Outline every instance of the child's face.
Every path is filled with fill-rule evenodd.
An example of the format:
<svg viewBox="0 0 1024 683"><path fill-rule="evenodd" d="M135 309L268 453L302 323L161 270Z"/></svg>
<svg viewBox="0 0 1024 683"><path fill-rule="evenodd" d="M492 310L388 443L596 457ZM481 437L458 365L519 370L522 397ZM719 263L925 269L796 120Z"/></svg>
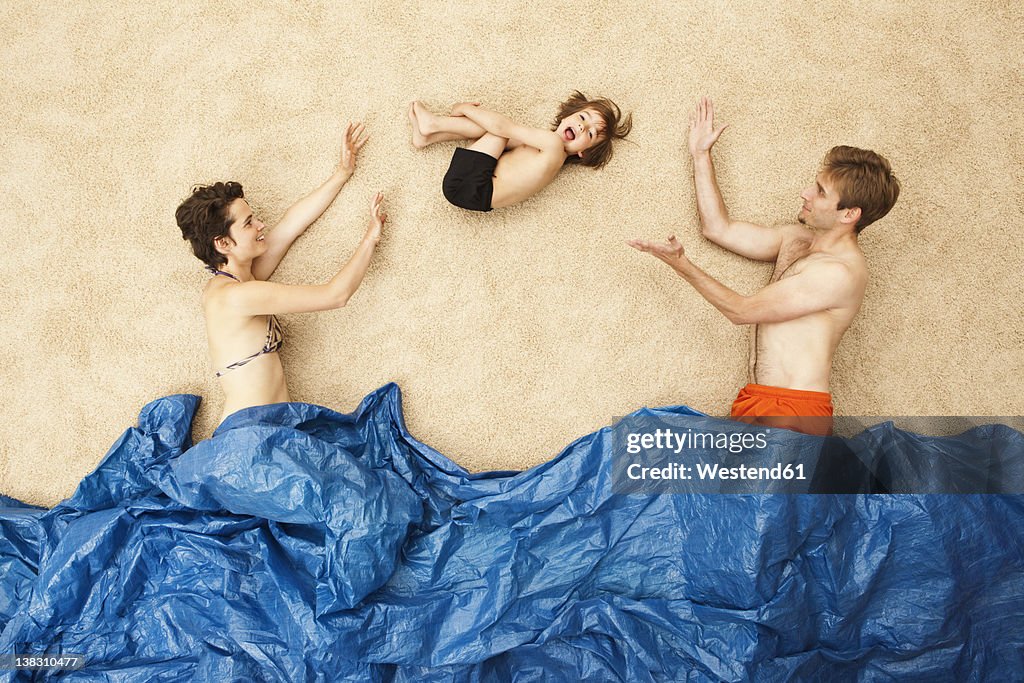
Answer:
<svg viewBox="0 0 1024 683"><path fill-rule="evenodd" d="M600 141L605 134L605 122L598 112L592 109L583 109L572 114L560 121L556 131L562 139L564 148L568 155L577 154L582 157L585 151Z"/></svg>

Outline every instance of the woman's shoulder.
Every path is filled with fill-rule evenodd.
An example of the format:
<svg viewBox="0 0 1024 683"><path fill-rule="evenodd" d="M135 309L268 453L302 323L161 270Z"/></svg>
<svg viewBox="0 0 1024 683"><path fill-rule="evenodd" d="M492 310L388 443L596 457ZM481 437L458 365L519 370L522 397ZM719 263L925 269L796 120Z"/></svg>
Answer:
<svg viewBox="0 0 1024 683"><path fill-rule="evenodd" d="M204 309L215 308L223 305L231 287L241 284L224 277L212 277L207 282L202 292L202 304Z"/></svg>

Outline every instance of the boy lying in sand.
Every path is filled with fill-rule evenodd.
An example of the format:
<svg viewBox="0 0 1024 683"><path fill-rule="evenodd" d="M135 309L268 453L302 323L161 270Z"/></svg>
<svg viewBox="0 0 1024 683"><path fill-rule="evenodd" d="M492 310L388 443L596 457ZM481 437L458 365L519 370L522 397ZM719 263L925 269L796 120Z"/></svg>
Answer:
<svg viewBox="0 0 1024 683"><path fill-rule="evenodd" d="M591 100L576 90L566 102L562 103L550 130L521 125L498 113L481 108L478 103L459 103L453 107L449 116L433 114L419 102L412 102L409 109L413 145L419 149L438 142L467 139L476 140L466 148L457 148L442 185L444 195L453 205L470 210L483 211L505 207L525 200L549 184L565 163L578 163L596 168L604 166L612 157L612 139L623 139L631 131L632 121L631 113L623 119L619 106L606 98Z"/></svg>

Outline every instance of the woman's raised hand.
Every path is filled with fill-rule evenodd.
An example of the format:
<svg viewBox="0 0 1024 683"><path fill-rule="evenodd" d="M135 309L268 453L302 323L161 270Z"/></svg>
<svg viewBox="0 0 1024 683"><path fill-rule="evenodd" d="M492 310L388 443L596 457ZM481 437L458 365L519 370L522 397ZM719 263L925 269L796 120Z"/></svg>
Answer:
<svg viewBox="0 0 1024 683"><path fill-rule="evenodd" d="M373 198L371 205L371 224L367 231L367 237L371 238L375 243L379 241L384 223L387 221L387 213L382 210L383 192L377 192Z"/></svg>
<svg viewBox="0 0 1024 683"><path fill-rule="evenodd" d="M365 132L365 126L361 123L349 123L346 127L339 160L338 171L349 177L354 172L357 154L369 137Z"/></svg>

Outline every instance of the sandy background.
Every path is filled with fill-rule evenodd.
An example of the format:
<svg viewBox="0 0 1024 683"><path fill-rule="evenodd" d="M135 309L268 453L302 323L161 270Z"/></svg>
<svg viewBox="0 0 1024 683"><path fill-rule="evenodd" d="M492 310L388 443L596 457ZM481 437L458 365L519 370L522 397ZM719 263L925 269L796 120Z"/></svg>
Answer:
<svg viewBox="0 0 1024 683"><path fill-rule="evenodd" d="M362 119L373 134L354 177L328 212L295 246L274 279L291 283L324 281L343 263L361 235L372 191L384 190L391 220L365 284L346 310L286 318L285 365L293 398L349 412L367 392L390 380L402 385L407 422L415 435L471 469L523 468L550 458L572 440L639 406L683 403L722 415L746 378L747 328L733 327L662 263L626 248L624 239L680 232L694 261L745 294L766 283L770 268L729 254L698 237L684 135L687 113L703 92L715 98L721 121L732 124L715 150L720 183L733 216L771 224L792 218L824 152L835 143L870 147L888 156L905 188L895 210L861 236L873 272L864 307L838 354L832 388L841 414L1021 414L1024 329L1021 302L1022 76L1021 4L1014 2L806 2L628 3L596 2L283 2L232 3L77 3L59 12L45 3L9 2L0 6L0 67L3 71L0 152L0 325L6 342L0 350L0 492L47 506L70 494L148 400L185 391L205 397L193 434L207 437L223 400L207 359L198 295L207 276L180 237L172 213L193 183L236 179L269 225L297 198L330 175L346 120ZM575 88L610 97L635 114L635 132L604 171L570 167L542 194L517 207L479 216L448 206L439 189L453 144L418 152L410 146L406 102L419 97L436 109L472 98L526 123L547 124L557 102Z"/></svg>

